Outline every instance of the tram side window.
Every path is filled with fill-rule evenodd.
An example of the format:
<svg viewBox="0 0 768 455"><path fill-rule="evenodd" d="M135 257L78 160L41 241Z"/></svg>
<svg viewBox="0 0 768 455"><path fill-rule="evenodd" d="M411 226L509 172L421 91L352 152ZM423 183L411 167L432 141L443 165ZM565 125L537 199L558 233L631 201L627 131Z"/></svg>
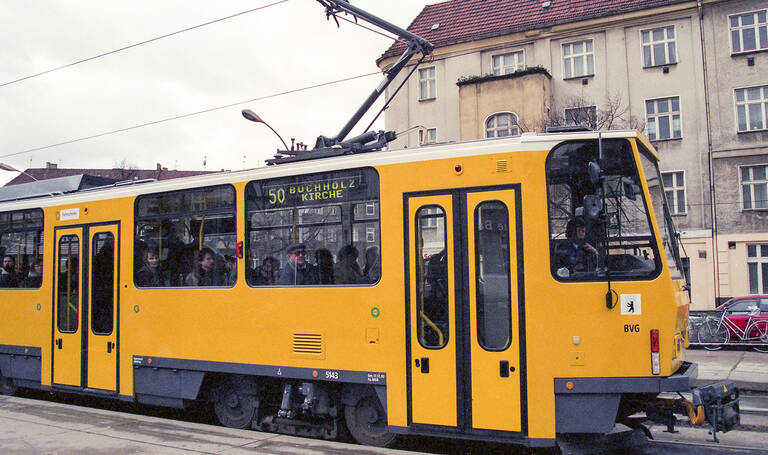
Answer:
<svg viewBox="0 0 768 455"><path fill-rule="evenodd" d="M442 348L447 344L449 337L449 294L450 284L448 280L449 266L449 259L446 243L446 214L442 207L435 205L421 207L416 213L416 242L417 248L415 261L416 267L416 280L417 284L416 295L418 312L417 321L417 334L419 342L423 347L433 349Z"/></svg>
<svg viewBox="0 0 768 455"><path fill-rule="evenodd" d="M141 288L174 287L203 287L208 286L231 287L236 281L235 189L228 185L140 196L136 202L134 264L134 283Z"/></svg>
<svg viewBox="0 0 768 455"><path fill-rule="evenodd" d="M246 279L250 286L280 286L371 285L377 283L381 277L380 254L379 181L377 172L370 168L364 168L271 179L251 182L246 187L247 270Z"/></svg>
<svg viewBox="0 0 768 455"><path fill-rule="evenodd" d="M59 249L57 269L58 283L57 326L62 333L73 333L77 331L78 327L80 284L79 276L80 264L80 247L78 235L66 235L59 239Z"/></svg>
<svg viewBox="0 0 768 455"><path fill-rule="evenodd" d="M562 281L591 281L613 279L651 279L659 273L661 265L657 246L650 222L648 203L645 199L636 161L630 143L622 139L604 139L602 143L602 153L597 140L566 142L554 148L548 157L546 165L549 213L551 270L554 277Z"/></svg>
<svg viewBox="0 0 768 455"><path fill-rule="evenodd" d="M40 288L42 283L43 251L43 212L39 209L32 209L0 213L0 255L2 255L2 266L0 270L0 288L12 288L35 289Z"/></svg>

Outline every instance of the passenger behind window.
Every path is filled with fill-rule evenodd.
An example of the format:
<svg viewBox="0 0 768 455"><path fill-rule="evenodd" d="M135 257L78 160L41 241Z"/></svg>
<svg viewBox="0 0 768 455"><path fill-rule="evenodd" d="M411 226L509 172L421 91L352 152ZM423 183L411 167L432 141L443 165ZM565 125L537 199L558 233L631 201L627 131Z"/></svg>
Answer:
<svg viewBox="0 0 768 455"><path fill-rule="evenodd" d="M271 256L267 256L262 262L262 265L252 270L248 281L253 285L274 285L276 282L276 277L278 272L279 266L278 260Z"/></svg>
<svg viewBox="0 0 768 455"><path fill-rule="evenodd" d="M381 275L381 267L378 247L373 246L366 249L365 256L366 262L363 273L366 283L376 283L379 279Z"/></svg>
<svg viewBox="0 0 768 455"><path fill-rule="evenodd" d="M332 253L327 249L319 249L315 251L316 265L320 284L334 284L334 263Z"/></svg>
<svg viewBox="0 0 768 455"><path fill-rule="evenodd" d="M281 272L278 284L285 285L309 285L318 284L318 280L316 270L311 265L306 262L306 249L304 244L293 244L288 247L287 252L288 260Z"/></svg>
<svg viewBox="0 0 768 455"><path fill-rule="evenodd" d="M160 267L161 263L156 248L150 247L144 252L144 263L138 271L136 275L136 285L139 287L166 287L170 285L169 279L164 271Z"/></svg>
<svg viewBox="0 0 768 455"><path fill-rule="evenodd" d="M203 247L198 254L198 260L194 270L185 277L184 285L193 287L212 286L226 286L226 280L222 273L216 270L216 254L209 247Z"/></svg>
<svg viewBox="0 0 768 455"><path fill-rule="evenodd" d="M28 288L37 288L41 287L42 279L42 273L43 263L41 258L33 258L30 265L30 271L25 280L23 287Z"/></svg>
<svg viewBox="0 0 768 455"><path fill-rule="evenodd" d="M20 276L16 271L16 262L13 256L7 254L3 256L2 267L0 270L0 288L18 288L22 281Z"/></svg>
<svg viewBox="0 0 768 455"><path fill-rule="evenodd" d="M557 276L565 278L576 272L583 272L595 269L597 262L598 252L595 247L586 240L586 228L583 219L577 217L569 221L566 227L566 242L557 244L555 248L555 252Z"/></svg>
<svg viewBox="0 0 768 455"><path fill-rule="evenodd" d="M355 284L363 282L362 272L358 263L357 260L359 254L357 248L350 244L341 248L338 254L338 260L334 270L334 276L336 284Z"/></svg>

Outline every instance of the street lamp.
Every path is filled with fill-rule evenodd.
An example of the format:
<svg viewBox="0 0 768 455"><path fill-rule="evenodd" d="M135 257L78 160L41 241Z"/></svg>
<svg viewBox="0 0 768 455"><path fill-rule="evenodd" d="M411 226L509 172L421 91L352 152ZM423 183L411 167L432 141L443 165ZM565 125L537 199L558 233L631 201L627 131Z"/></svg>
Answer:
<svg viewBox="0 0 768 455"><path fill-rule="evenodd" d="M286 143L280 135L268 124L255 113L249 109L245 109L241 111L244 118L250 121L257 123L261 123L267 126L271 130L273 131L276 136L280 139L284 146L286 150L290 150Z"/></svg>
<svg viewBox="0 0 768 455"><path fill-rule="evenodd" d="M38 179L29 174L14 167L10 165L4 163L0 163L0 170L2 170L20 173L29 177L35 181L38 181Z"/></svg>

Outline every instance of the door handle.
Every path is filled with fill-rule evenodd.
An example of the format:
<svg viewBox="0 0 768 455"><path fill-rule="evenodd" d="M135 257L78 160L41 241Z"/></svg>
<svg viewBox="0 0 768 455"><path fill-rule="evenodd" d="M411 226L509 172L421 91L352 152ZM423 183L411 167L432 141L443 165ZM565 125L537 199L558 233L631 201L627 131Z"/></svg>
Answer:
<svg viewBox="0 0 768 455"><path fill-rule="evenodd" d="M502 360L501 362L500 360L500 368L499 372L501 377L508 377L510 376L510 372L514 372L515 371L515 367L514 366L510 367L509 363L510 362L506 360Z"/></svg>
<svg viewBox="0 0 768 455"><path fill-rule="evenodd" d="M62 349L63 339L61 338L59 338L55 340L55 345L56 345L58 349Z"/></svg>
<svg viewBox="0 0 768 455"><path fill-rule="evenodd" d="M415 359L415 363L416 367L420 367L420 371L423 373L429 373L429 358L425 357L423 357L419 359Z"/></svg>
<svg viewBox="0 0 768 455"><path fill-rule="evenodd" d="M115 343L111 342L112 341L107 341L107 353L111 353L112 351L115 347Z"/></svg>

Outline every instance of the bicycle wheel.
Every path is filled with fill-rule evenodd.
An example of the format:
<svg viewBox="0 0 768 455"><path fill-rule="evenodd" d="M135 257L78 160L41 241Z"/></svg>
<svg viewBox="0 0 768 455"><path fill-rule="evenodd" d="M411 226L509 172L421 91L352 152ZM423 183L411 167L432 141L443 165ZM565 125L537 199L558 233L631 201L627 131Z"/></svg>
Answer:
<svg viewBox="0 0 768 455"><path fill-rule="evenodd" d="M752 348L756 351L766 353L768 353L768 321L763 320L755 322L747 328L746 333L750 342L755 344Z"/></svg>
<svg viewBox="0 0 768 455"><path fill-rule="evenodd" d="M702 344L705 349L713 351L715 350L719 350L729 341L730 335L727 327L714 320L709 320L702 324L698 329L697 337L700 344Z"/></svg>

